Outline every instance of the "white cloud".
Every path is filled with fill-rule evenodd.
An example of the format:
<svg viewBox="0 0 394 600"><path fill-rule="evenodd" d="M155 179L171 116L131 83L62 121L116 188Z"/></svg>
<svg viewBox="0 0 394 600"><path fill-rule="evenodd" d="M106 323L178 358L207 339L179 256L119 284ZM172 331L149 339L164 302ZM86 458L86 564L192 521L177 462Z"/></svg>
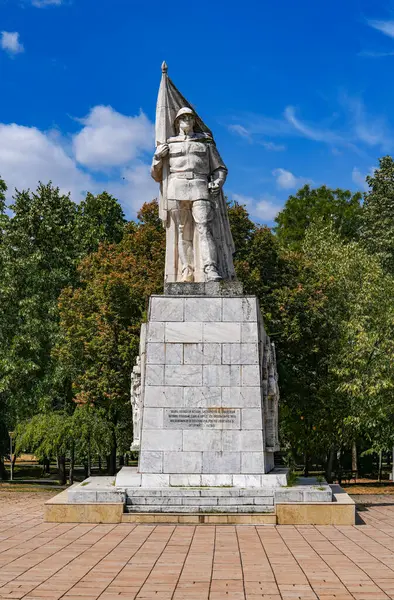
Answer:
<svg viewBox="0 0 394 600"><path fill-rule="evenodd" d="M276 183L278 188L283 189L293 189L301 186L307 183L312 183L312 180L307 179L302 177L297 177L290 172L282 168L276 168L272 173L273 176L276 177Z"/></svg>
<svg viewBox="0 0 394 600"><path fill-rule="evenodd" d="M364 191L368 191L369 187L366 181L367 174L368 175L373 175L375 169L372 166L366 173L361 172L357 167L354 167L352 173L352 180L358 187Z"/></svg>
<svg viewBox="0 0 394 600"><path fill-rule="evenodd" d="M239 124L229 124L228 129L232 132L238 134L239 136L244 138L250 141L252 140L252 137L250 133L247 129L247 128Z"/></svg>
<svg viewBox="0 0 394 600"><path fill-rule="evenodd" d="M371 27L375 29L392 38L394 38L394 20L369 20L368 23Z"/></svg>
<svg viewBox="0 0 394 600"><path fill-rule="evenodd" d="M97 139L103 146L98 156L88 152L90 147L85 138L80 147L55 130L45 132L33 127L26 127L15 124L0 124L0 169L1 175L8 185L8 199L10 200L16 188L20 190L28 188L35 189L39 181L46 183L50 180L64 193L70 192L74 201L80 201L88 191L99 193L105 189L120 200L127 215L132 216L145 201L149 201L158 196L158 186L150 176L150 167L143 157L137 156L144 144L148 147L153 141L142 144L138 135L128 136L130 145L128 149L119 131L119 121L123 123L134 131L140 127L150 132L153 126L144 114L130 117L117 113L110 107L105 107L108 115L114 119L106 118L105 135L101 129ZM76 146L79 152L84 152L84 159L92 168L88 169L78 163L76 153ZM109 156L110 172L103 161L101 170L99 164L104 160L105 155ZM98 115L103 107L94 107L90 114ZM74 139L86 131L84 126ZM120 144L121 149L114 147L114 140ZM112 151L116 154L116 158L108 154Z"/></svg>
<svg viewBox="0 0 394 600"><path fill-rule="evenodd" d="M232 193L232 200L240 204L245 205L250 215L257 218L264 223L268 223L273 221L278 213L282 208L282 203L276 197L269 194L266 194L258 198L239 194Z"/></svg>
<svg viewBox="0 0 394 600"><path fill-rule="evenodd" d="M85 127L74 137L73 143L76 160L81 164L92 169L98 169L123 166L143 153L154 148L154 129L152 124L142 111L137 117L126 116L119 113L109 106L95 106L88 115L80 121Z"/></svg>
<svg viewBox="0 0 394 600"><path fill-rule="evenodd" d="M282 151L286 150L286 146L281 144L276 144L273 142L268 142L262 141L261 144L266 149L272 151Z"/></svg>
<svg viewBox="0 0 394 600"><path fill-rule="evenodd" d="M24 46L20 43L19 38L19 32L10 32L2 31L1 34L1 41L0 39L1 48L7 52L11 55L15 55L24 52Z"/></svg>
<svg viewBox="0 0 394 600"><path fill-rule="evenodd" d="M379 146L384 150L388 150L392 145L392 134L388 125L385 119L381 117L376 117L368 115L364 104L360 98L343 95L341 101L343 105L349 114L350 126L354 136L355 140L363 142L368 146Z"/></svg>
<svg viewBox="0 0 394 600"><path fill-rule="evenodd" d="M71 191L75 200L79 200L82 196L83 192L90 189L92 182L90 176L78 169L74 160L66 154L61 145L57 144L46 134L35 128L26 127L15 124L4 125L0 123L0 163L2 176L7 183L12 194L14 187L20 189L31 188L35 189L39 180L45 183L51 180L65 193Z"/></svg>

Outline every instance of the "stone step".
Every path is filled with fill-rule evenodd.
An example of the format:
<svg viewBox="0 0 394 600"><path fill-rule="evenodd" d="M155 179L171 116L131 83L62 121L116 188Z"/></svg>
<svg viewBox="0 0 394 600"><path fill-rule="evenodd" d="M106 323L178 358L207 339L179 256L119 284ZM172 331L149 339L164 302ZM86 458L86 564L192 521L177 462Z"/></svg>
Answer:
<svg viewBox="0 0 394 600"><path fill-rule="evenodd" d="M273 505L240 505L236 506L222 505L218 505L214 506L210 505L163 505L126 505L126 513L159 513L207 513L211 514L222 513L262 513L273 514L275 513L275 509Z"/></svg>
<svg viewBox="0 0 394 600"><path fill-rule="evenodd" d="M220 505L229 507L243 505L251 506L256 505L261 505L274 506L274 498L272 497L259 496L237 497L200 497L178 496L159 496L157 497L139 497L127 498L126 504L129 506L144 506L153 505L157 506L164 505L171 505L216 506Z"/></svg>
<svg viewBox="0 0 394 600"><path fill-rule="evenodd" d="M275 492L275 488L247 488L225 487L164 487L160 488L125 488L127 498L150 497L229 497L233 498L244 497L249 497L274 498Z"/></svg>

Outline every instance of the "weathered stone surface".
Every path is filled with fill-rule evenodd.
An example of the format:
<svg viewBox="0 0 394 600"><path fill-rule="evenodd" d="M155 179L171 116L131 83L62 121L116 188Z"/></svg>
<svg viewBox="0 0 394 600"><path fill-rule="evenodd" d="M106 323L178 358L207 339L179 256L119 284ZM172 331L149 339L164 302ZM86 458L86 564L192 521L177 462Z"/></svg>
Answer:
<svg viewBox="0 0 394 600"><path fill-rule="evenodd" d="M151 296L150 303L150 310L149 319L152 323L156 321L160 322L183 321L184 319L184 298L167 298L163 296Z"/></svg>
<svg viewBox="0 0 394 600"><path fill-rule="evenodd" d="M243 287L241 282L235 281L222 281L218 282L186 283L164 283L164 294L174 296L206 296L215 297L238 296L243 296Z"/></svg>
<svg viewBox="0 0 394 600"><path fill-rule="evenodd" d="M176 342L185 343L197 343L203 341L203 322L192 322L194 323L187 322L177 323L165 323L165 341L172 343ZM213 340L205 340L209 342Z"/></svg>
<svg viewBox="0 0 394 600"><path fill-rule="evenodd" d="M202 341L207 342L214 342L218 343L231 342L241 342L241 323L210 322L211 323L202 323L203 329Z"/></svg>
<svg viewBox="0 0 394 600"><path fill-rule="evenodd" d="M179 365L184 363L184 348L183 344L177 343L165 343L165 365Z"/></svg>
<svg viewBox="0 0 394 600"><path fill-rule="evenodd" d="M191 473L202 473L202 452L191 451L193 452L185 451L181 451L179 452L166 452L164 455L163 472L172 474Z"/></svg>
<svg viewBox="0 0 394 600"><path fill-rule="evenodd" d="M144 404L145 407L158 407L162 408L166 407L179 407L183 405L184 389L182 386L152 386L148 385L145 387Z"/></svg>
<svg viewBox="0 0 394 600"><path fill-rule="evenodd" d="M222 298L209 298L189 297L184 299L185 307L185 322L194 322L196 321L201 322L222 321Z"/></svg>

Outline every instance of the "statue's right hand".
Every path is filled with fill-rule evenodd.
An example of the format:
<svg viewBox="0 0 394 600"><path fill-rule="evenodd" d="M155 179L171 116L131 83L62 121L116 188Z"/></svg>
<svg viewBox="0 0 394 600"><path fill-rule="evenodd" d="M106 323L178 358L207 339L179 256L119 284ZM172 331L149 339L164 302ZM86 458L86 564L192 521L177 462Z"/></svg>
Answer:
<svg viewBox="0 0 394 600"><path fill-rule="evenodd" d="M157 147L155 154L155 156L158 160L159 159L163 158L168 155L169 151L169 147L167 143L166 143Z"/></svg>

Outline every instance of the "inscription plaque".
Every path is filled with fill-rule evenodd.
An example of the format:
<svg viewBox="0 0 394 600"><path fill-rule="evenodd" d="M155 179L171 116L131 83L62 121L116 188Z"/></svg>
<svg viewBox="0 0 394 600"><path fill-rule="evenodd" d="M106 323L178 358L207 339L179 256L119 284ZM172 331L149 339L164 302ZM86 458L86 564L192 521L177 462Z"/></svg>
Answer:
<svg viewBox="0 0 394 600"><path fill-rule="evenodd" d="M164 427L176 429L189 429L200 428L228 429L239 428L240 424L240 409L218 407L206 408L196 407L194 408L169 408L164 410Z"/></svg>

